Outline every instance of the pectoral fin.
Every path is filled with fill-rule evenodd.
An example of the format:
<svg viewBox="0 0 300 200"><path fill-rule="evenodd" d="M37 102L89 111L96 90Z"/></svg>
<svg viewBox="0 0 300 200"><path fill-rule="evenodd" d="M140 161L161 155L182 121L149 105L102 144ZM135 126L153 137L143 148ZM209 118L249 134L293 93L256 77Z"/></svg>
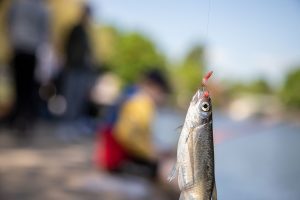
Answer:
<svg viewBox="0 0 300 200"><path fill-rule="evenodd" d="M178 171L178 165L176 162L168 176L168 178L167 178L170 183L177 175Z"/></svg>

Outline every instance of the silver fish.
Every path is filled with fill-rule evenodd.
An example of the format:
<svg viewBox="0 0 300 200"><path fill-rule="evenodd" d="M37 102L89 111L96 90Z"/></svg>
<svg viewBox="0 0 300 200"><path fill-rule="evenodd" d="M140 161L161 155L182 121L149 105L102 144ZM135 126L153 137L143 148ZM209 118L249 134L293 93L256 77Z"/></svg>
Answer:
<svg viewBox="0 0 300 200"><path fill-rule="evenodd" d="M215 179L214 164L213 126L212 121L212 106L208 91L205 90L205 86L208 79L213 72L209 72L203 79L202 84L202 89L199 89L193 97L188 110L181 134L179 139L177 153L177 162L172 171L169 177L170 182L178 173L178 182L181 193L180 200L217 200L217 195Z"/></svg>

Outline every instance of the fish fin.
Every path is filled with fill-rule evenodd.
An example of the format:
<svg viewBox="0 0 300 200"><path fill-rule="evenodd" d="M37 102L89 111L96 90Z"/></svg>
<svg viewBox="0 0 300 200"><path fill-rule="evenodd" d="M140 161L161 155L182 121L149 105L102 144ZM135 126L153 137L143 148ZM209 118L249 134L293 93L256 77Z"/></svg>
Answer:
<svg viewBox="0 0 300 200"><path fill-rule="evenodd" d="M176 163L175 163L171 171L168 176L167 180L170 182L174 181L172 180L177 176L178 170L178 166L177 168L178 164Z"/></svg>
<svg viewBox="0 0 300 200"><path fill-rule="evenodd" d="M217 194L216 183L214 183L214 186L212 194L212 198L210 199L214 200L217 200Z"/></svg>
<svg viewBox="0 0 300 200"><path fill-rule="evenodd" d="M188 198L187 198L185 193L182 192L180 195L179 200L188 200Z"/></svg>
<svg viewBox="0 0 300 200"><path fill-rule="evenodd" d="M182 131L183 125L179 125L181 126L178 126L175 130L179 132L180 133Z"/></svg>
<svg viewBox="0 0 300 200"><path fill-rule="evenodd" d="M180 200L185 200L187 198L185 198L183 193L181 193L179 199Z"/></svg>
<svg viewBox="0 0 300 200"><path fill-rule="evenodd" d="M190 129L186 138L186 142L185 140L186 144L188 140L190 135L191 135L191 132L193 132L195 128L196 127L192 127L191 130Z"/></svg>

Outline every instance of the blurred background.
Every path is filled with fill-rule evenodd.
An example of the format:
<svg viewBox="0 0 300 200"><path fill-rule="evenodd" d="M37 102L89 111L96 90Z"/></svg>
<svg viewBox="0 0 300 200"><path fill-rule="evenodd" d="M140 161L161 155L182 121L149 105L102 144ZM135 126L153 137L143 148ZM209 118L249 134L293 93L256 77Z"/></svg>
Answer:
<svg viewBox="0 0 300 200"><path fill-rule="evenodd" d="M300 86L300 3L296 0L279 1L275 0L240 2L235 1L189 0L182 2L153 0L149 2L112 0L1 0L0 6L0 199L178 199L179 192L176 181L168 183L166 178L175 160L179 128L183 123L191 97L200 85L204 73L213 69L214 75L209 81L208 86L214 106L214 128L216 177L219 199L300 199L300 193ZM145 151L140 157L152 171L155 162L155 179L143 176L143 166L134 165L117 172L104 163L103 153L120 148L106 136L112 126L116 141L132 147L125 157L136 157L136 152ZM139 141L147 148L143 149L133 142L126 140L127 129L147 134ZM140 118L151 119L141 122L135 118L135 113L140 113ZM144 112L135 107L127 108L137 102ZM120 149L118 159L124 158L124 151ZM128 118L134 120L134 127L129 126ZM113 145L108 148L103 143ZM137 170L141 174L131 174Z"/></svg>

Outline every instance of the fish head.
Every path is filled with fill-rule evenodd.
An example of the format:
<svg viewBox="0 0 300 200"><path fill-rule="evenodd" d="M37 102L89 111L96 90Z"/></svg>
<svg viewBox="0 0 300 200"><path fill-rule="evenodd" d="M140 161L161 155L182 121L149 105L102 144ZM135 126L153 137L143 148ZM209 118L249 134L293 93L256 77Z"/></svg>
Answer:
<svg viewBox="0 0 300 200"><path fill-rule="evenodd" d="M200 89L199 89L193 97L192 101L191 101L187 116L191 119L193 125L202 125L202 124L210 122L212 119L212 108L211 99L209 95L208 91L204 91Z"/></svg>
<svg viewBox="0 0 300 200"><path fill-rule="evenodd" d="M212 121L212 108L211 99L208 90L206 90L206 85L208 80L211 76L213 72L211 71L206 74L202 80L202 87L198 89L194 96L193 97L188 110L187 114L186 121L189 125L189 127L194 127L203 125Z"/></svg>

